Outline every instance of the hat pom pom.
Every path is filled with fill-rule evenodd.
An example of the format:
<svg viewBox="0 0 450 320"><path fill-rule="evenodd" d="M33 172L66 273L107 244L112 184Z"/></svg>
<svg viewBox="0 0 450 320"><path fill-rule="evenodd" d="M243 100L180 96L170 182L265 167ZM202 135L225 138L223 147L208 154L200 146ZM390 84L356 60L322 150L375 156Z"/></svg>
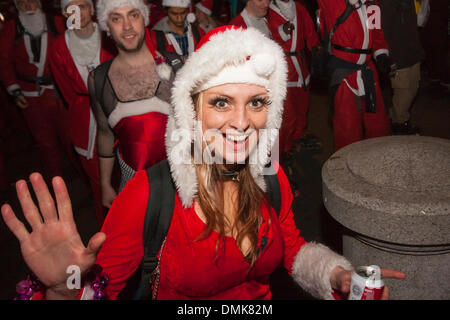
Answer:
<svg viewBox="0 0 450 320"><path fill-rule="evenodd" d="M275 68L275 63L274 59L271 55L263 53L261 54L257 54L253 56L251 58L254 70L259 76L268 77L274 72Z"/></svg>
<svg viewBox="0 0 450 320"><path fill-rule="evenodd" d="M196 21L196 17L194 13L190 12L192 13L190 13L187 15L187 19L188 23L194 23Z"/></svg>

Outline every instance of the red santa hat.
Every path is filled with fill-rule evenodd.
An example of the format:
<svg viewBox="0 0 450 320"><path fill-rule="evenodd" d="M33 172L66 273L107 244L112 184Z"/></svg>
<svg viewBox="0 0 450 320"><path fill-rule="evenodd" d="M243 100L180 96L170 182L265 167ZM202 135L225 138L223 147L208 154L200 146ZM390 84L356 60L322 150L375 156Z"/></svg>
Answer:
<svg viewBox="0 0 450 320"><path fill-rule="evenodd" d="M213 5L214 1L212 0L203 0L195 5L196 7L197 8L209 16L213 15L212 14Z"/></svg>
<svg viewBox="0 0 450 320"><path fill-rule="evenodd" d="M191 153L191 146L201 129L196 120L195 108L192 98L194 94L218 85L232 83L256 84L266 88L271 102L268 111L266 127L268 134L260 136L258 144L258 152L252 152L249 159L251 174L261 189L266 190L263 174L265 174L265 166L270 160L270 153L275 143L282 120L283 106L286 93L287 79L287 65L282 48L273 41L254 28L245 29L231 26L224 26L212 30L203 37L196 49L187 60L183 68L178 71L172 89L172 109L169 116L166 134L166 149L171 170L183 206L190 207L197 192L198 181Z"/></svg>
<svg viewBox="0 0 450 320"><path fill-rule="evenodd" d="M74 0L61 0L61 8L63 15L65 12L66 7ZM94 8L94 5L92 0L83 0L85 1L89 4L90 4L91 7Z"/></svg>
<svg viewBox="0 0 450 320"><path fill-rule="evenodd" d="M109 14L115 9L128 6L133 7L139 9L144 18L145 26L148 26L149 22L149 8L145 4L143 0L97 0L97 17L99 25L102 30L107 30L107 23Z"/></svg>
<svg viewBox="0 0 450 320"><path fill-rule="evenodd" d="M191 3L191 1L189 0L163 0L162 2L162 6L165 7L173 7L186 8L190 7Z"/></svg>

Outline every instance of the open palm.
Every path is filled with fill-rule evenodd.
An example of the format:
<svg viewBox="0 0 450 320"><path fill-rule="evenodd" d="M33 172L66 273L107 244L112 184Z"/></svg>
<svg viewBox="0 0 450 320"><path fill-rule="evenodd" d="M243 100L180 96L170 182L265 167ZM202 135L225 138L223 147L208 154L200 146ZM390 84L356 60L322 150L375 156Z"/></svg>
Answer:
<svg viewBox="0 0 450 320"><path fill-rule="evenodd" d="M68 277L67 268L74 265L79 267L82 273L94 264L97 253L106 237L104 233L97 233L90 240L87 247L85 247L78 233L73 218L71 203L64 181L59 177L55 177L52 182L56 200L56 205L41 175L36 172L29 177L38 200L39 210L36 206L31 196L25 181L20 181L16 183L17 194L25 217L32 229L31 233L27 231L23 223L18 219L9 205L4 205L1 210L4 221L20 242L23 257L27 265L40 280L45 285L53 292L59 292L62 296L69 295L66 283Z"/></svg>

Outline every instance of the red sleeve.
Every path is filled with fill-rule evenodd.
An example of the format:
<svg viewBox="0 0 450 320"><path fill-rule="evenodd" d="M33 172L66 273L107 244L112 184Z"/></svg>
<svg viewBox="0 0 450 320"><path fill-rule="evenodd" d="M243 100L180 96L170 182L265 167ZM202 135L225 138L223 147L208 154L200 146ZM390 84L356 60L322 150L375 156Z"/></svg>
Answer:
<svg viewBox="0 0 450 320"><path fill-rule="evenodd" d="M318 36L315 30L315 27L310 15L303 5L296 3L298 8L299 17L298 18L302 25L302 32L304 32L304 34L307 46L310 51L311 51L313 47L318 46L319 42Z"/></svg>
<svg viewBox="0 0 450 320"><path fill-rule="evenodd" d="M65 33L66 29L66 20L64 16L60 15L56 15L54 18L55 24L56 29L58 33L59 34L61 35Z"/></svg>
<svg viewBox="0 0 450 320"><path fill-rule="evenodd" d="M283 265L291 275L293 261L300 249L306 242L304 238L300 234L300 232L296 226L292 209L292 203L293 197L288 179L281 167L280 167L277 173L278 180L279 180L281 196L281 206L279 220L280 225L283 235L285 247Z"/></svg>
<svg viewBox="0 0 450 320"><path fill-rule="evenodd" d="M14 68L14 63L13 59L14 55L14 43L16 35L15 22L14 20L8 20L4 25L0 33L0 80L3 85L8 89L11 85L18 85L16 75Z"/></svg>
<svg viewBox="0 0 450 320"><path fill-rule="evenodd" d="M77 96L73 90L72 83L73 79L70 79L66 71L65 64L66 59L62 55L64 54L61 45L61 41L65 41L64 35L61 35L50 49L50 53L49 60L51 71L55 81L63 96L65 100L69 103L76 100Z"/></svg>
<svg viewBox="0 0 450 320"><path fill-rule="evenodd" d="M106 235L106 240L101 249L97 257L96 263L100 265L103 269L103 273L109 277L109 283L106 292L109 299L116 299L118 295L125 286L128 278L132 276L139 266L143 257L144 252L143 243L143 228L148 199L148 192L149 188L146 171L140 171L135 174L133 179L129 181L121 193L115 199L103 225L102 230Z"/></svg>

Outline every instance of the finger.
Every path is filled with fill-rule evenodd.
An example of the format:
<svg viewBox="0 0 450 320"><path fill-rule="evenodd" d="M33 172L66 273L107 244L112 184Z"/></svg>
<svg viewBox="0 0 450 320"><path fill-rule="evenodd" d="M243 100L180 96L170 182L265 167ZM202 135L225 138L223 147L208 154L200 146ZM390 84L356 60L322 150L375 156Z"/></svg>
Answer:
<svg viewBox="0 0 450 320"><path fill-rule="evenodd" d="M106 239L106 234L102 232L98 232L100 233L96 233L90 240L87 247L87 253L90 254L94 254L96 255L100 249Z"/></svg>
<svg viewBox="0 0 450 320"><path fill-rule="evenodd" d="M29 234L24 225L20 220L18 220L12 209L9 205L6 204L1 207L1 211L3 219L8 227L20 242L22 242L28 238Z"/></svg>
<svg viewBox="0 0 450 320"><path fill-rule="evenodd" d="M402 279L406 278L406 274L402 272L396 270L386 269L381 269L381 272L382 278L391 278Z"/></svg>
<svg viewBox="0 0 450 320"><path fill-rule="evenodd" d="M30 194L27 184L24 180L21 180L16 183L16 188L17 194L22 210L27 221L34 230L42 226L42 219L40 214Z"/></svg>
<svg viewBox="0 0 450 320"><path fill-rule="evenodd" d="M380 300L389 300L390 292L389 288L386 285L383 289L383 290Z"/></svg>
<svg viewBox="0 0 450 320"><path fill-rule="evenodd" d="M52 183L55 194L60 221L67 222L73 222L73 214L70 197L63 179L60 177L53 177Z"/></svg>
<svg viewBox="0 0 450 320"><path fill-rule="evenodd" d="M45 223L56 222L58 219L56 208L53 199L43 178L41 174L37 173L30 174L30 181L32 185L37 198L38 199L39 207Z"/></svg>

